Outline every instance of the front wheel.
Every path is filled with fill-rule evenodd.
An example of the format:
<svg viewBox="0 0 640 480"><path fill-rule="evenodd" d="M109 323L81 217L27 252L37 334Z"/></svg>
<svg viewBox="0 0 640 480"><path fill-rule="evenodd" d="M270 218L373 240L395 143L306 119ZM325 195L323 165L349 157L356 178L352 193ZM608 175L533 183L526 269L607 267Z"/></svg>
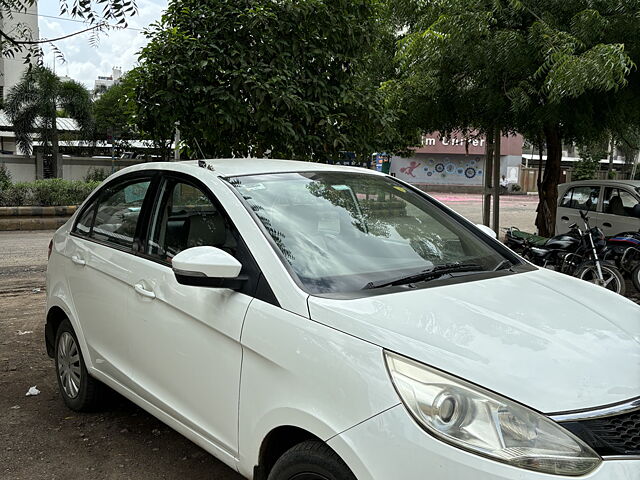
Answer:
<svg viewBox="0 0 640 480"><path fill-rule="evenodd" d="M341 458L327 445L318 441L305 441L293 447L284 453L276 462L268 476L268 480L357 480L353 474Z"/></svg>
<svg viewBox="0 0 640 480"><path fill-rule="evenodd" d="M640 265L638 265L632 272L631 276L634 287L640 292Z"/></svg>
<svg viewBox="0 0 640 480"><path fill-rule="evenodd" d="M625 282L622 275L615 266L605 263L601 263L601 269L604 281L601 284L599 277L597 267L594 262L588 262L579 267L575 275L579 279L603 286L605 288L621 295L624 295L625 291Z"/></svg>

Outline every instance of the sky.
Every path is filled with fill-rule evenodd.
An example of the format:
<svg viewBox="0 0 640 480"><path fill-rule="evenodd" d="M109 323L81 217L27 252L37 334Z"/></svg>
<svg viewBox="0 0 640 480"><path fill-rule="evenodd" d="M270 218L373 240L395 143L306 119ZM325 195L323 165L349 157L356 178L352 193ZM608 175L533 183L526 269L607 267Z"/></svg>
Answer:
<svg viewBox="0 0 640 480"><path fill-rule="evenodd" d="M113 30L100 34L98 46L92 47L89 43L90 32L56 42L56 46L62 51L66 61L56 60L54 53L45 45L45 64L62 76L66 75L82 83L92 90L97 76L110 76L114 65L122 68L123 73L135 66L138 52L147 42L142 30L150 24L160 19L163 11L167 5L167 0L137 0L139 12L128 20L129 28L124 30ZM59 0L39 0L38 6L40 38L54 38L88 28L84 24L69 20L69 16L59 16Z"/></svg>

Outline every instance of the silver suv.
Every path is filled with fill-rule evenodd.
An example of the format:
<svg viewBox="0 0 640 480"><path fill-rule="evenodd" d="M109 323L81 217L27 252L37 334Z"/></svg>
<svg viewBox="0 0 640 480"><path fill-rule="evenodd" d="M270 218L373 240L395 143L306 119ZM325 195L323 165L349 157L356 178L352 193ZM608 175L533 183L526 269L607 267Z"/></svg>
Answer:
<svg viewBox="0 0 640 480"><path fill-rule="evenodd" d="M580 210L593 212L589 216L592 226L600 227L608 237L622 232L640 230L640 181L634 180L586 180L562 184L558 187L558 207L556 217L556 234L565 233L570 230L569 226L575 223L580 224Z"/></svg>

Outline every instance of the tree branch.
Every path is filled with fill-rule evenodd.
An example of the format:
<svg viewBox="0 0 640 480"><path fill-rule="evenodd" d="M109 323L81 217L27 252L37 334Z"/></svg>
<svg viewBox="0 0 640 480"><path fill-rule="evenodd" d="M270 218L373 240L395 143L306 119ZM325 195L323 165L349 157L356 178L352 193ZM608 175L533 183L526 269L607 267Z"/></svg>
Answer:
<svg viewBox="0 0 640 480"><path fill-rule="evenodd" d="M11 37L1 30L0 31L0 36L8 41L12 44L16 46L27 45L35 45L53 42L66 39L75 36L79 35L86 32L98 29L103 28L108 24L105 23L100 23L89 28L66 35L59 37L51 39L29 40L18 40Z"/></svg>

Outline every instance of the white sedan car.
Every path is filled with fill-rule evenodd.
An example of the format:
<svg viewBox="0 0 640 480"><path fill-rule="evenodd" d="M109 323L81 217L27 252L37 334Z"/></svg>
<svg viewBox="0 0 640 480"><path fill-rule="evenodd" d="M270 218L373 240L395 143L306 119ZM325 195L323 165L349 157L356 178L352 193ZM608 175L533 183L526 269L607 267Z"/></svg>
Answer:
<svg viewBox="0 0 640 480"><path fill-rule="evenodd" d="M261 480L537 480L583 476L591 480L638 480L640 476L640 307L604 289L528 264L482 230L417 189L390 176L361 169L289 161L236 159L177 163L150 163L123 169L98 188L52 239L47 276L46 347L55 362L61 397L72 410L89 410L99 404L108 385L249 478Z"/></svg>

